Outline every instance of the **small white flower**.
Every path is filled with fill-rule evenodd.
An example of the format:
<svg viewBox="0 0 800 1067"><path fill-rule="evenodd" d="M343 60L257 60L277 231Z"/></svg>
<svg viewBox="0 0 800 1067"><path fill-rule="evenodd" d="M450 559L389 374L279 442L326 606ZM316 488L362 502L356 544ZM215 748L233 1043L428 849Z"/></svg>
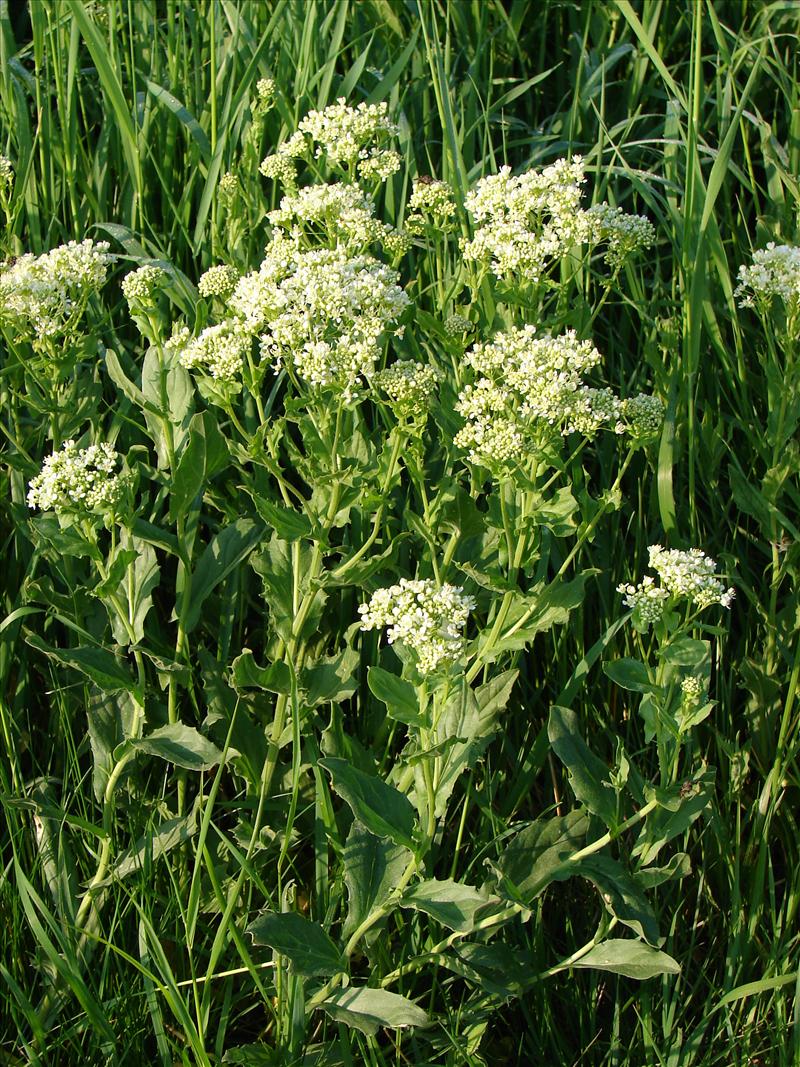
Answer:
<svg viewBox="0 0 800 1067"><path fill-rule="evenodd" d="M606 243L607 247L604 253L604 259L613 269L619 270L630 257L639 251L651 248L655 241L655 230L651 222L644 216L627 214L620 208L602 202L589 209L587 216L590 227L590 235L593 240Z"/></svg>
<svg viewBox="0 0 800 1067"><path fill-rule="evenodd" d="M201 297L216 297L226 298L231 295L239 279L238 271L232 266L222 264L213 266L206 271L200 278L198 282L198 291Z"/></svg>
<svg viewBox="0 0 800 1067"><path fill-rule="evenodd" d="M240 373L251 342L251 335L238 320L228 319L218 324L207 327L194 339L188 341L179 351L180 364L187 369L201 369L215 379L229 381L236 379Z"/></svg>
<svg viewBox="0 0 800 1067"><path fill-rule="evenodd" d="M308 135L317 146L317 156L325 155L329 162L336 164L355 164L363 158L362 151L368 146L376 145L387 138L396 136L400 129L388 118L388 105L384 102L376 104L360 103L354 108L347 105L345 98L339 98L337 102L321 111L311 110L299 124L299 133Z"/></svg>
<svg viewBox="0 0 800 1067"><path fill-rule="evenodd" d="M158 290L162 288L168 280L167 272L158 266L147 264L126 275L121 284L123 294L131 310L138 308L148 309L154 307Z"/></svg>
<svg viewBox="0 0 800 1067"><path fill-rule="evenodd" d="M659 545L649 547L649 564L658 574L663 585L672 596L685 598L697 604L701 608L717 603L728 609L736 593L733 588L726 588L719 578L715 577L716 562L699 549L693 548L688 551L666 550Z"/></svg>
<svg viewBox="0 0 800 1067"><path fill-rule="evenodd" d="M739 299L739 307L758 307L763 313L767 313L775 297L782 300L788 314L792 316L800 312L800 246L779 245L769 242L765 249L754 251L752 266L740 266L738 273L739 284L733 295Z"/></svg>

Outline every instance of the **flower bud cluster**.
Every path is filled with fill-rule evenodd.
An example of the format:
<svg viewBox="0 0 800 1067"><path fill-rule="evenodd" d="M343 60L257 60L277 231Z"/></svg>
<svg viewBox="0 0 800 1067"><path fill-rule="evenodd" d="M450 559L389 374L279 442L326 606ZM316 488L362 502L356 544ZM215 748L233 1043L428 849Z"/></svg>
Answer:
<svg viewBox="0 0 800 1067"><path fill-rule="evenodd" d="M13 187L14 177L14 168L11 160L0 154L0 186L7 197Z"/></svg>
<svg viewBox="0 0 800 1067"><path fill-rule="evenodd" d="M651 576L645 576L642 582L637 585L623 583L617 586L617 591L623 595L623 605L633 610L633 622L637 629L644 630L650 625L658 622L662 618L666 603L670 596L669 591L655 584L655 579Z"/></svg>
<svg viewBox="0 0 800 1067"><path fill-rule="evenodd" d="M0 322L13 327L21 338L39 343L53 340L70 332L77 323L90 296L98 291L106 280L107 268L113 257L108 254L109 244L88 239L80 243L73 241L38 256L26 253L12 264L0 267Z"/></svg>
<svg viewBox="0 0 800 1067"><path fill-rule="evenodd" d="M455 337L461 337L463 334L471 331L473 326L469 319L459 313L452 313L446 317L443 324L445 332L448 336Z"/></svg>
<svg viewBox="0 0 800 1067"><path fill-rule="evenodd" d="M373 383L388 395L390 405L398 416L422 420L427 416L429 405L435 393L438 377L434 368L411 360L400 360L374 375Z"/></svg>
<svg viewBox="0 0 800 1067"><path fill-rule="evenodd" d="M234 173L228 171L220 177L218 188L220 205L228 211L238 196L240 189L238 178Z"/></svg>
<svg viewBox="0 0 800 1067"><path fill-rule="evenodd" d="M692 707L696 706L700 704L705 694L705 687L704 680L698 676L688 675L682 679L680 684L682 695L682 701L685 706Z"/></svg>
<svg viewBox="0 0 800 1067"><path fill-rule="evenodd" d="M400 155L392 150L372 150L366 153L360 152L361 157L358 164L358 172L362 179L384 181L400 170L402 163Z"/></svg>
<svg viewBox="0 0 800 1067"><path fill-rule="evenodd" d="M620 208L604 203L593 206L586 214L590 227L590 239L608 244L604 254L605 262L615 271L620 269L630 257L640 251L650 248L655 242L655 229L649 219L641 215L627 214Z"/></svg>
<svg viewBox="0 0 800 1067"><path fill-rule="evenodd" d="M755 307L763 313L768 312L775 296L783 301L788 315L792 316L800 312L800 246L778 245L771 241L765 248L754 252L752 266L740 266L738 272L739 283L734 294L741 307Z"/></svg>
<svg viewBox="0 0 800 1067"><path fill-rule="evenodd" d="M294 160L288 155L279 152L267 156L263 159L259 167L259 172L265 177L277 181L286 188L293 189L295 185L297 172Z"/></svg>
<svg viewBox="0 0 800 1067"><path fill-rule="evenodd" d="M299 133L308 135L317 146L315 155L319 158L325 155L330 163L350 165L371 157L367 146L373 147L398 134L399 130L396 124L389 119L387 103L369 104L361 102L354 108L348 105L343 97L323 110L311 110L299 124Z"/></svg>
<svg viewBox="0 0 800 1067"><path fill-rule="evenodd" d="M648 394L637 394L636 396L622 400L620 407L620 412L622 419L618 432L626 432L634 442L641 443L647 442L660 434L663 425L665 409L662 401L656 396Z"/></svg>
<svg viewBox="0 0 800 1067"><path fill-rule="evenodd" d="M67 440L60 451L46 458L41 471L29 484L27 502L29 507L43 510L101 512L106 513L113 511L120 499L123 489L122 477L114 472L119 458L117 453L107 442L79 449L74 440Z"/></svg>
<svg viewBox="0 0 800 1067"><path fill-rule="evenodd" d="M164 269L157 266L147 264L126 275L121 284L123 294L131 310L149 310L155 306L158 291L168 282L168 274Z"/></svg>
<svg viewBox="0 0 800 1067"><path fill-rule="evenodd" d="M203 273L198 282L198 289L199 295L205 298L218 297L225 299L231 295L239 279L239 274L236 268L228 265L220 264L211 267Z"/></svg>
<svg viewBox="0 0 800 1067"><path fill-rule="evenodd" d="M416 654L420 673L427 674L458 659L464 651L463 631L470 612L475 606L474 598L464 594L462 588L446 584L438 589L432 580L415 580L401 579L399 584L377 590L368 602L359 607L363 631L388 628L388 643L401 642Z"/></svg>
<svg viewBox="0 0 800 1067"><path fill-rule="evenodd" d="M584 181L582 157L576 156L570 160L562 159L540 171L532 170L518 176L512 175L510 167L504 165L497 174L482 178L466 198L465 205L476 224L474 238L461 241L465 260L490 263L492 272L500 278L510 274L536 284L549 266L577 244L583 243L589 237L590 227L586 214L580 209L581 186Z"/></svg>

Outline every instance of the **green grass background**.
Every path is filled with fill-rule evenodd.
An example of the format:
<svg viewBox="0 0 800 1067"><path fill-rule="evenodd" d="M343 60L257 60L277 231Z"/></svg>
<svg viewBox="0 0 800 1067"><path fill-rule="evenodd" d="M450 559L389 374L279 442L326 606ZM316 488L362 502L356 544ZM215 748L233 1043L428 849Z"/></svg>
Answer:
<svg viewBox="0 0 800 1067"><path fill-rule="evenodd" d="M237 165L256 80L271 75L280 89L262 153L305 114L340 97L387 102L402 121L401 148L412 173L433 173L463 190L505 162L522 169L578 152L587 160L586 200L606 199L648 214L657 228L657 245L604 315L595 334L612 386L651 382L670 405L655 469L633 469L624 486L625 505L582 550L580 564L601 569L586 610L548 644L544 689L526 691L527 716L518 715L488 752L493 794L483 797L472 853L514 821L533 817L553 802L550 770L538 740L549 706L590 644L614 621L614 585L620 573L642 574L648 544L697 545L721 562L738 590L714 679L715 712L697 733L698 752L718 769L713 805L686 837L693 875L663 888L658 903L671 954L683 963L682 975L638 984L611 976L565 973L537 987L494 1017L481 1059L468 1051L471 1019L450 1018L451 1047L435 1063L776 1066L800 1063L800 976L797 969L800 860L797 684L799 671L797 440L777 441L770 415L780 397L789 353L771 350L759 320L734 305L735 272L757 246L798 240L800 125L796 3L686 0L406 0L32 0L28 5L0 2L0 147L17 165L15 250L39 252L72 238L110 239L116 252L169 259L192 279L227 253L215 198L219 177ZM4 566L0 693L5 709L0 781L5 819L0 829L0 1063L29 1062L23 1043L36 1038L36 974L75 952L50 909L53 880L89 877L69 852L71 836L95 822L85 730L71 693L53 677L46 696L38 692L15 612L30 560L14 508L4 505L0 521ZM179 885L162 869L113 889L108 947L90 974L70 964L72 995L41 1047L43 1064L145 1063L198 1061L187 1037L190 990L174 987L160 1032L144 1005L153 994L135 964L137 920L174 931L153 967L169 975L184 931ZM595 749L611 760L616 736L636 750L638 728L598 671L575 702ZM210 1063L233 1042L255 1039L253 982L220 981L206 1035ZM566 947L583 919L581 898L568 889L547 898L530 946ZM50 859L26 845L26 802L18 775L44 789L59 782ZM342 1036L339 1063L415 1063L422 1052ZM255 226L237 255L243 261L257 258L261 235ZM252 169L252 200L264 200L264 184Z"/></svg>

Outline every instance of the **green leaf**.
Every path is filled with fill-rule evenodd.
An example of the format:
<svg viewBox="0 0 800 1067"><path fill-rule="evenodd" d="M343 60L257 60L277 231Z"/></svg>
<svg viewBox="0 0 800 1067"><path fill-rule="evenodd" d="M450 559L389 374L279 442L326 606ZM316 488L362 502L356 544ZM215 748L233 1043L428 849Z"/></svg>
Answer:
<svg viewBox="0 0 800 1067"><path fill-rule="evenodd" d="M193 416L188 425L188 438L181 453L170 487L169 519L173 523L188 511L195 498L200 494L210 476L207 449L207 433L209 425L215 429L227 457L227 446L216 428L216 424L208 411Z"/></svg>
<svg viewBox="0 0 800 1067"><path fill-rule="evenodd" d="M255 944L269 946L276 952L287 957L294 972L309 977L320 975L329 976L345 970L345 962L339 950L321 925L295 912L265 912L248 926L247 931L253 938Z"/></svg>
<svg viewBox="0 0 800 1067"><path fill-rule="evenodd" d="M715 773L714 768L708 768L693 780L675 788L671 795L671 802L668 808L659 793L659 799L663 806L659 807L648 816L632 851L632 856L641 858L642 867L646 867L651 864L663 846L675 837L685 832L692 823L698 818L711 802Z"/></svg>
<svg viewBox="0 0 800 1067"><path fill-rule="evenodd" d="M142 539L133 537L126 530L120 537L120 548L134 552L134 559L128 563L115 591L116 598L125 611L132 635L119 617L117 610L108 610L115 640L121 645L141 642L144 637L145 620L153 605L152 593L160 582L160 572L153 547Z"/></svg>
<svg viewBox="0 0 800 1067"><path fill-rule="evenodd" d="M182 723L172 723L158 728L146 737L132 740L130 744L136 750L157 757L182 768L198 771L207 770L221 762L224 753L195 729Z"/></svg>
<svg viewBox="0 0 800 1067"><path fill-rule="evenodd" d="M234 687L237 691L249 688L256 688L279 694L289 695L292 691L292 678L291 671L287 663L283 661L277 661L265 667L259 666L255 660L252 651L244 648L243 652L232 662L232 679Z"/></svg>
<svg viewBox="0 0 800 1067"><path fill-rule="evenodd" d="M599 817L611 828L616 824L616 793L607 780L610 773L609 768L588 747L579 733L577 716L571 710L554 705L551 709L548 725L548 736L553 750L568 770L571 786L578 801L586 806L588 810Z"/></svg>
<svg viewBox="0 0 800 1067"><path fill-rule="evenodd" d="M102 559L102 555L97 545L83 534L76 526L62 527L56 514L49 512L32 517L29 521L37 539L46 549L52 549L59 557L88 557L98 561Z"/></svg>
<svg viewBox="0 0 800 1067"><path fill-rule="evenodd" d="M516 596L508 615L505 632L486 657L486 662L494 662L502 653L526 648L537 634L549 630L555 625L566 624L572 611L582 603L585 595L584 588L587 577L594 572L586 571L569 582L559 579L533 593Z"/></svg>
<svg viewBox="0 0 800 1067"><path fill-rule="evenodd" d="M380 989L350 986L346 989L337 990L317 1005L336 1021L358 1029L369 1036L375 1035L381 1026L395 1029L412 1026L423 1027L430 1025L428 1017L424 1011L411 1001L399 995Z"/></svg>
<svg viewBox="0 0 800 1067"><path fill-rule="evenodd" d="M592 854L579 862L576 872L591 881L598 889L605 905L612 914L651 944L657 945L660 939L656 918L640 886L624 869L617 861L608 856Z"/></svg>
<svg viewBox="0 0 800 1067"><path fill-rule="evenodd" d="M635 876L637 883L645 889L652 888L672 879L681 879L688 876L691 872L691 862L689 856L682 851L673 855L665 866L658 868L647 868L636 871Z"/></svg>
<svg viewBox="0 0 800 1067"><path fill-rule="evenodd" d="M671 642L663 648L658 651L659 658L664 662L672 665L690 667L698 669L708 662L709 656L709 642L685 637Z"/></svg>
<svg viewBox="0 0 800 1067"><path fill-rule="evenodd" d="M304 514L288 507L279 506L257 494L253 494L253 499L257 510L262 519L273 528L280 539L287 542L293 542L313 536L313 526L309 518Z"/></svg>
<svg viewBox="0 0 800 1067"><path fill-rule="evenodd" d="M390 897L412 858L410 850L385 838L380 838L371 833L358 821L354 821L347 838L342 858L342 863L348 895L348 910L342 933L346 939L373 910L385 904ZM377 923L373 930L377 933Z"/></svg>
<svg viewBox="0 0 800 1067"><path fill-rule="evenodd" d="M87 710L88 733L93 760L93 788L96 799L101 801L109 777L115 764L113 754L118 745L131 738L133 726L138 717L135 703L130 693L123 691L112 695L97 689L92 689Z"/></svg>
<svg viewBox="0 0 800 1067"><path fill-rule="evenodd" d="M356 672L360 662L360 654L348 646L335 656L321 658L300 670L301 686L304 690L304 702L309 708L324 703L339 703L350 698L358 687Z"/></svg>
<svg viewBox="0 0 800 1067"><path fill-rule="evenodd" d="M122 690L137 694L139 689L134 678L119 660L110 652L102 648L87 648L59 649L48 645L36 635L30 635L25 639L29 645L62 665L75 668L88 677L104 692L118 692Z"/></svg>
<svg viewBox="0 0 800 1067"><path fill-rule="evenodd" d="M603 664L604 673L616 684L625 690L643 693L652 692L656 690L650 681L645 665L638 660L630 658L622 658L609 663Z"/></svg>
<svg viewBox="0 0 800 1067"><path fill-rule="evenodd" d="M444 880L429 879L418 883L405 893L400 903L402 907L421 911L449 929L463 933L467 933L473 928L477 915L488 906L498 902L498 898L491 898L474 887L448 879Z"/></svg>
<svg viewBox="0 0 800 1067"><path fill-rule="evenodd" d="M436 726L435 739L437 745L446 745L446 751L441 760L441 769L436 794L436 814L438 818L445 813L448 801L459 777L466 769L474 767L490 742L496 730L498 716L507 703L519 672L515 669L503 672L473 691L465 682L447 701Z"/></svg>
<svg viewBox="0 0 800 1067"><path fill-rule="evenodd" d="M216 587L252 552L263 536L263 527L249 519L239 518L219 532L205 550L195 566L191 588L191 598L187 611L182 600L178 607L179 614L183 619L185 632L190 633L200 620L203 604Z"/></svg>
<svg viewBox="0 0 800 1067"><path fill-rule="evenodd" d="M380 838L389 838L397 844L413 849L413 834L415 823L414 809L404 794L382 780L358 770L345 760L333 757L320 759L318 764L331 774L333 789L350 807L354 815L371 832Z"/></svg>
<svg viewBox="0 0 800 1067"><path fill-rule="evenodd" d="M137 841L133 848L120 854L108 876L99 884L103 886L122 879L133 873L149 870L149 865L177 846L190 840L197 831L197 812L193 809L187 816L165 820L158 825L153 827Z"/></svg>
<svg viewBox="0 0 800 1067"><path fill-rule="evenodd" d="M573 967L605 970L639 980L646 980L660 974L680 974L680 966L671 956L639 941L623 939L611 939L596 946L578 960L573 963Z"/></svg>
<svg viewBox="0 0 800 1067"><path fill-rule="evenodd" d="M408 725L424 727L426 722L419 710L419 703L416 691L413 685L397 676L377 666L369 666L368 671L368 686L373 695L385 704L390 718Z"/></svg>
<svg viewBox="0 0 800 1067"><path fill-rule="evenodd" d="M506 844L496 866L512 893L524 903L530 904L554 881L565 880L578 872L576 866L568 862L569 858L584 846L590 821L584 811L574 810L563 816L537 820L523 829Z"/></svg>

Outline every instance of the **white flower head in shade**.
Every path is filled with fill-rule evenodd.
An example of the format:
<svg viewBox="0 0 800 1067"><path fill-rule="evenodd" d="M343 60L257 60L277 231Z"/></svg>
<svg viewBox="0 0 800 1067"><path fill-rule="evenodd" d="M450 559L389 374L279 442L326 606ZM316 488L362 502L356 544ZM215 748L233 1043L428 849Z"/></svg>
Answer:
<svg viewBox="0 0 800 1067"><path fill-rule="evenodd" d="M199 369L216 380L233 381L239 377L252 339L250 334L237 319L228 319L218 324L207 327L196 337L178 348L180 364L188 370Z"/></svg>
<svg viewBox="0 0 800 1067"><path fill-rule="evenodd" d="M739 284L733 295L738 298L740 307L754 307L764 313L768 312L775 297L782 299L788 315L792 316L800 312L800 247L785 245L780 245L770 242L765 249L754 251L751 266L740 265L738 273Z"/></svg>
<svg viewBox="0 0 800 1067"><path fill-rule="evenodd" d="M79 243L74 241L37 256L30 254L23 255L12 264L0 266L0 320L14 329L21 338L39 343L54 340L69 333L77 324L91 295L97 292L106 280L108 266L113 257L108 254L109 243L87 240Z"/></svg>
<svg viewBox="0 0 800 1067"><path fill-rule="evenodd" d="M463 631L470 612L475 606L474 598L464 594L462 588L446 584L438 588L432 580L417 580L401 579L399 584L376 590L369 602L359 606L363 631L387 628L388 642L401 642L416 654L420 673L427 674L456 661L464 651Z"/></svg>
<svg viewBox="0 0 800 1067"><path fill-rule="evenodd" d="M655 242L656 233L652 223L644 216L626 213L620 208L602 202L589 209L587 216L590 228L590 238L596 242L606 244L604 259L612 269L618 270L634 255L640 251L650 248Z"/></svg>
<svg viewBox="0 0 800 1067"><path fill-rule="evenodd" d="M100 512L104 513L113 512L123 492L122 478L116 471L119 455L109 444L103 443L80 449L73 440L67 440L59 451L46 458L41 471L30 483L27 501L29 507L44 510Z"/></svg>

